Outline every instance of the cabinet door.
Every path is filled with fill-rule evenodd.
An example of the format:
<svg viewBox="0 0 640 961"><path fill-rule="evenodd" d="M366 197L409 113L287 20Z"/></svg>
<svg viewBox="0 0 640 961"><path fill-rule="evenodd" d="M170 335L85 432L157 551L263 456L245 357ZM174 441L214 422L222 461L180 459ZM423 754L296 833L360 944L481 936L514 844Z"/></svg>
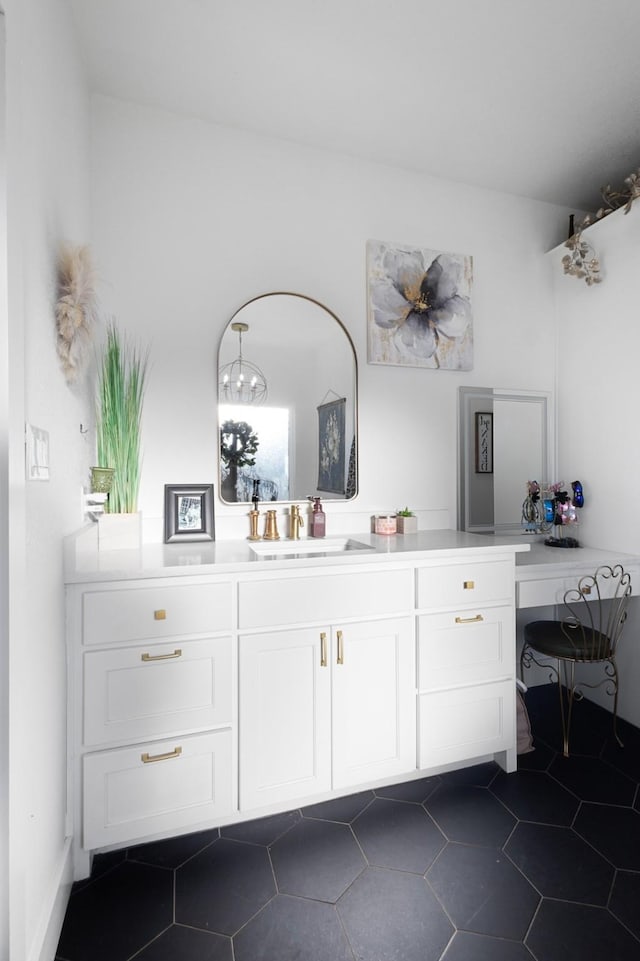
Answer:
<svg viewBox="0 0 640 961"><path fill-rule="evenodd" d="M255 635L242 635L239 640L240 693L239 697L240 807L244 810L292 800L329 790L331 785L330 736L331 729L330 696L329 631L320 629L303 629Z"/></svg>
<svg viewBox="0 0 640 961"><path fill-rule="evenodd" d="M333 788L339 788L360 784L371 780L413 771L416 767L415 667L413 621L410 616L377 621L349 624L332 631L333 722Z"/></svg>

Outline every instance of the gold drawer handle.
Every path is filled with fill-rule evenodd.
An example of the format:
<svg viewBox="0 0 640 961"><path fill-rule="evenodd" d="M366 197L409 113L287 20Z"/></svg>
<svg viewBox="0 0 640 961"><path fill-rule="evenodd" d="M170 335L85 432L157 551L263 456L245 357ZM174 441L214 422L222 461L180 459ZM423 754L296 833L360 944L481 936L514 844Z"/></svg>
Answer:
<svg viewBox="0 0 640 961"><path fill-rule="evenodd" d="M343 633L340 629L337 632L337 665L344 665L344 648Z"/></svg>
<svg viewBox="0 0 640 961"><path fill-rule="evenodd" d="M466 590L471 590L475 589L475 582L471 580L468 580L463 582L463 589Z"/></svg>
<svg viewBox="0 0 640 961"><path fill-rule="evenodd" d="M321 652L320 665L322 667L327 667L327 636L325 632L321 632L320 637Z"/></svg>
<svg viewBox="0 0 640 961"><path fill-rule="evenodd" d="M455 619L455 623L460 624L464 624L481 622L483 621L483 617L480 613L472 617L464 618L457 615Z"/></svg>
<svg viewBox="0 0 640 961"><path fill-rule="evenodd" d="M152 655L147 652L141 654L141 660L144 662L150 662L178 658L182 656L182 649L175 649L173 653L166 654Z"/></svg>
<svg viewBox="0 0 640 961"><path fill-rule="evenodd" d="M146 752L141 755L141 761L146 764L176 758L180 756L182 752L182 747L176 747L173 751L156 755L151 755Z"/></svg>
<svg viewBox="0 0 640 961"><path fill-rule="evenodd" d="M158 621L162 620L166 620L166 610L164 609L159 609L154 611L154 619Z"/></svg>

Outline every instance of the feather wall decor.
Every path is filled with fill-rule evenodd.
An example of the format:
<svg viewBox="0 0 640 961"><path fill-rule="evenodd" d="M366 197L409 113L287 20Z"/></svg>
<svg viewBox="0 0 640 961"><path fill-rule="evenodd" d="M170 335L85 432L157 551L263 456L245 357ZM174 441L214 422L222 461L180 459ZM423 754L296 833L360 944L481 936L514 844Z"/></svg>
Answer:
<svg viewBox="0 0 640 961"><path fill-rule="evenodd" d="M69 384L75 383L83 372L86 365L93 328L96 318L95 273L87 246L71 246L65 245L61 251L58 263L58 297L55 308L55 314L57 334L57 350L65 377Z"/></svg>

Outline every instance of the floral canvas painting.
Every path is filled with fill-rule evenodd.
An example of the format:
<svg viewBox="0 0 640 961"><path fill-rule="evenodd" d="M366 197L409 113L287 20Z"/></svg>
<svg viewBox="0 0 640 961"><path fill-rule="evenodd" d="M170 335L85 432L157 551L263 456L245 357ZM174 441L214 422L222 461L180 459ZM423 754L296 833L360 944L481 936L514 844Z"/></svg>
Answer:
<svg viewBox="0 0 640 961"><path fill-rule="evenodd" d="M389 243L371 240L367 244L368 299L368 362L374 364L399 365L452 370L471 370L473 366L473 332L471 298L473 259L468 255L440 252L424 248L403 247Z"/></svg>

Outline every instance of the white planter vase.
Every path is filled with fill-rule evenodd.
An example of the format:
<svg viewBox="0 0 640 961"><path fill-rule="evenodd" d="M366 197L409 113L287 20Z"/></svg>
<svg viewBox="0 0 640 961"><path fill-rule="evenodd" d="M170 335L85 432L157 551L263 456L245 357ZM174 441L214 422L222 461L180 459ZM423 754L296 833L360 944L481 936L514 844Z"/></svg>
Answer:
<svg viewBox="0 0 640 961"><path fill-rule="evenodd" d="M142 541L142 535L141 512L135 513L106 513L99 516L98 523L98 550L140 549Z"/></svg>
<svg viewBox="0 0 640 961"><path fill-rule="evenodd" d="M418 520L416 516L408 516L396 515L396 525L397 533L406 534L418 532Z"/></svg>

